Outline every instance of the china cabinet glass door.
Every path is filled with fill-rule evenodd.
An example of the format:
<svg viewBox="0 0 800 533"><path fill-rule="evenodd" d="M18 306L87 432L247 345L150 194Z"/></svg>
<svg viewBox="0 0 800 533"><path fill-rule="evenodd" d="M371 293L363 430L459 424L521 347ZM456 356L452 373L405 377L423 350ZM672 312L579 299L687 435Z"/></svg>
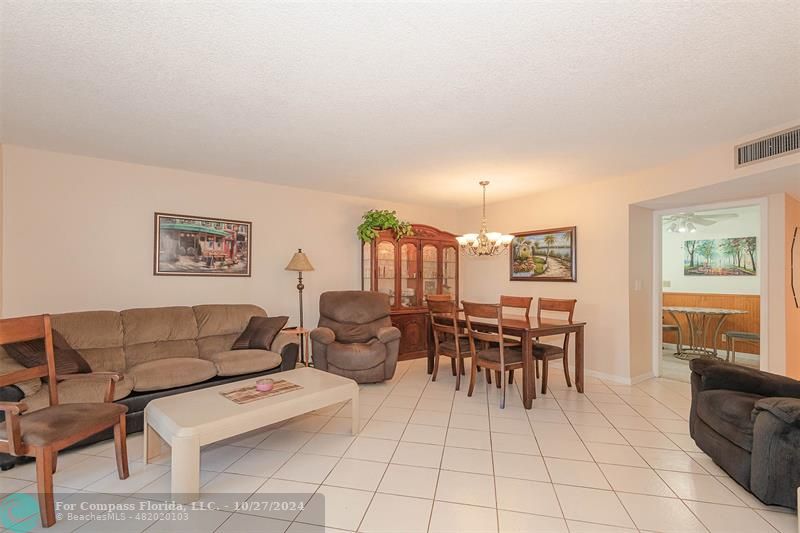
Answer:
<svg viewBox="0 0 800 533"><path fill-rule="evenodd" d="M424 296L438 293L438 280L439 276L438 267L438 249L436 245L427 244L423 246L423 262L422 266L423 278L423 286Z"/></svg>
<svg viewBox="0 0 800 533"><path fill-rule="evenodd" d="M404 308L412 308L418 306L417 300L419 291L418 268L418 250L417 245L410 243L405 243L401 245L401 260L400 289L401 293L400 306Z"/></svg>
<svg viewBox="0 0 800 533"><path fill-rule="evenodd" d="M392 242L386 241L382 241L377 244L376 248L377 270L376 274L377 280L377 291L388 294L390 298L390 305L394 306L395 300L395 246Z"/></svg>
<svg viewBox="0 0 800 533"><path fill-rule="evenodd" d="M450 246L448 246L443 249L442 278L442 293L455 297L457 285L457 252L455 248Z"/></svg>

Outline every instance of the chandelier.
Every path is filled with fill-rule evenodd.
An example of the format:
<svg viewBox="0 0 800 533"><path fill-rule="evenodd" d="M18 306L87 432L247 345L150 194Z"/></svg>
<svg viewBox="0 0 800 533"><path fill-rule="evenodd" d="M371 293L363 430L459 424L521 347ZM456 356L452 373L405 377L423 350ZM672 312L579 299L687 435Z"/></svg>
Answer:
<svg viewBox="0 0 800 533"><path fill-rule="evenodd" d="M514 237L513 235L508 235L497 232L487 232L486 205L486 188L490 181L480 181L479 183L483 188L483 200L481 226L479 233L469 233L456 237L462 253L473 256L495 256L501 254L507 249Z"/></svg>

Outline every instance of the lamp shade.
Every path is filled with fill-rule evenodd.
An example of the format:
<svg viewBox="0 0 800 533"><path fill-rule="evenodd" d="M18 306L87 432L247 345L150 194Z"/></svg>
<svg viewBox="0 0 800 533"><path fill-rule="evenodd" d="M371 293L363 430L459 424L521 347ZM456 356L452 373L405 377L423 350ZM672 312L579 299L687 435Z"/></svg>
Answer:
<svg viewBox="0 0 800 533"><path fill-rule="evenodd" d="M288 264L285 268L285 270L290 271L296 271L300 272L313 271L314 269L310 262L308 258L302 250L303 249L299 249L293 256Z"/></svg>

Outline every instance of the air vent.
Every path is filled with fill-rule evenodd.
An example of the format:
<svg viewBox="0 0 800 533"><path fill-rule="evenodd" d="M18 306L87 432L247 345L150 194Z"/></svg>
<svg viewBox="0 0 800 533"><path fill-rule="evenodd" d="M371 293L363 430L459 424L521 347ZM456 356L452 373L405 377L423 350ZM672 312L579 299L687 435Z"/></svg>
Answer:
<svg viewBox="0 0 800 533"><path fill-rule="evenodd" d="M742 144L736 146L736 167L742 166L786 155L800 151L800 126L792 128Z"/></svg>

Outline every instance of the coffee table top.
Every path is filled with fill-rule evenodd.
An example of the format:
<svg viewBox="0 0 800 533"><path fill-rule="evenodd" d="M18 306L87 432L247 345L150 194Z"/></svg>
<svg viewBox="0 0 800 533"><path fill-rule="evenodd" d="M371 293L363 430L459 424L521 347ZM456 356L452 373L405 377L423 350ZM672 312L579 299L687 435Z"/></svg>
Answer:
<svg viewBox="0 0 800 533"><path fill-rule="evenodd" d="M358 390L358 385L353 380L308 367L303 367L258 378L249 379L156 399L146 405L146 414L149 420L168 426L168 430L175 435L197 434L206 428L218 425L228 425L239 420L249 420L256 416L277 421L296 415L292 413L305 405L316 403L325 397L340 397L345 398ZM239 404L223 396L220 392L226 392L250 385L254 385L257 380L267 378L275 380L284 380L300 385L301 389L243 404ZM281 418L281 413L288 413L287 417ZM330 403L338 401L334 399Z"/></svg>

